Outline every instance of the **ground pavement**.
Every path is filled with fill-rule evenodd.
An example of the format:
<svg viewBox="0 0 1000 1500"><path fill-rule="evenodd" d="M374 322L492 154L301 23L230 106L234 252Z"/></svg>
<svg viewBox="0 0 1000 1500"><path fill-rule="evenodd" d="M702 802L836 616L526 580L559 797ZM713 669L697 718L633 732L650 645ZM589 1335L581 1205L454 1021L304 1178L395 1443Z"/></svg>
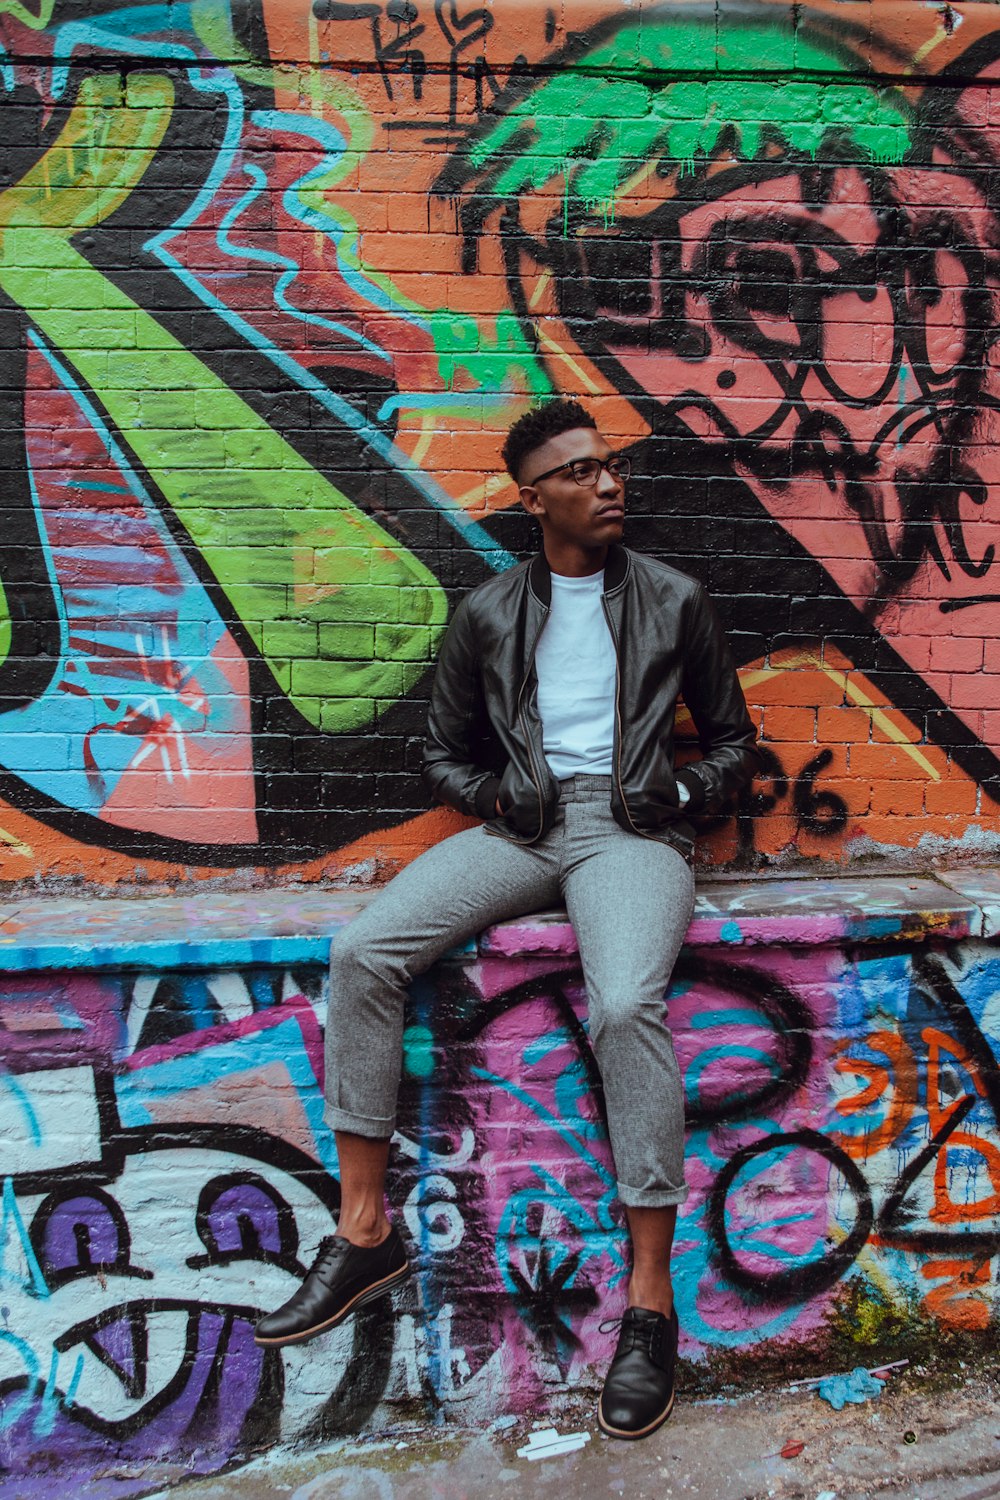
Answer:
<svg viewBox="0 0 1000 1500"><path fill-rule="evenodd" d="M913 1368L892 1375L877 1399L835 1411L811 1389L783 1387L737 1397L678 1401L672 1420L658 1433L641 1443L610 1442L598 1432L591 1401L560 1402L558 1413L499 1425L489 1432L401 1425L377 1439L345 1441L305 1455L260 1460L216 1479L178 1483L155 1494L161 1500L269 1500L280 1495L296 1500L533 1500L598 1500L621 1496L633 1500L667 1500L680 1496L711 1500L866 1500L873 1496L923 1500L1000 1500L1000 1370ZM575 1451L530 1459L518 1450L552 1446L551 1429L582 1444Z"/></svg>

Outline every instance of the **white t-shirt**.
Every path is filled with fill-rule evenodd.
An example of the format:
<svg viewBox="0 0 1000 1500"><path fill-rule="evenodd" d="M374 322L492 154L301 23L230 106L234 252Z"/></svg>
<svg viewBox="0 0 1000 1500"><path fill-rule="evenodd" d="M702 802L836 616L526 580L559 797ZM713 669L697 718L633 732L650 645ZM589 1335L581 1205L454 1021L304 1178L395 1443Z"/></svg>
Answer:
<svg viewBox="0 0 1000 1500"><path fill-rule="evenodd" d="M616 660L614 647L601 602L605 578L603 571L581 578L551 574L552 592L550 612L536 649L535 664L538 683L537 701L543 728L543 749L552 774L558 781L578 774L611 775L613 771Z"/></svg>

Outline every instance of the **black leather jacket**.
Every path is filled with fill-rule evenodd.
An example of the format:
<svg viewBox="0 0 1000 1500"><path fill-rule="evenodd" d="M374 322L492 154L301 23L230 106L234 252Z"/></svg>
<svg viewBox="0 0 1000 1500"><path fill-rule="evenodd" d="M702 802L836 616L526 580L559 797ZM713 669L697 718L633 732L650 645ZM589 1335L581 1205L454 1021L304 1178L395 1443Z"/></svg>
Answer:
<svg viewBox="0 0 1000 1500"><path fill-rule="evenodd" d="M751 778L758 766L754 731L720 620L702 584L647 556L614 545L607 558L602 602L617 657L616 720L611 811L622 828L670 843L689 858L695 833L686 815L714 811ZM458 605L440 650L432 694L424 759L424 781L437 801L490 821L491 830L527 844L537 841L552 828L558 802L558 785L548 768L543 749L533 656L551 601L551 575L543 553L473 589ZM674 774L674 714L679 694L691 711L703 758ZM678 804L678 781L687 786L691 799L682 813ZM505 813L496 816L497 797Z"/></svg>

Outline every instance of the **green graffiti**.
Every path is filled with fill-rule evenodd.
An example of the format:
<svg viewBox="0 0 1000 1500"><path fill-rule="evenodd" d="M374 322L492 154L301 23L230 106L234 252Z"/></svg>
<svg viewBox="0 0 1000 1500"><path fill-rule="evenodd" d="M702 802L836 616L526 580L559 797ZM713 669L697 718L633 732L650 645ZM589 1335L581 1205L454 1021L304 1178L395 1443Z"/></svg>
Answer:
<svg viewBox="0 0 1000 1500"><path fill-rule="evenodd" d="M493 321L494 333L490 335L483 321L472 315L458 315L446 311L431 315L431 327L441 379L448 388L458 390L478 389L489 392L516 392L537 396L551 393L551 383L527 342L519 319L511 313L500 312ZM515 387L515 371L520 375L519 385ZM446 405L447 397L442 395L442 405Z"/></svg>
<svg viewBox="0 0 1000 1500"><path fill-rule="evenodd" d="M412 1078L429 1079L435 1071L435 1062L432 1033L426 1026L417 1024L407 1028L403 1035L404 1069Z"/></svg>
<svg viewBox="0 0 1000 1500"><path fill-rule="evenodd" d="M814 158L834 131L868 161L900 162L910 145L909 110L899 91L831 77L846 70L841 59L804 36L775 24L735 22L719 36L714 21L677 15L622 28L613 38L537 89L469 150L470 164L488 175L479 190L509 198L565 177L567 199L585 203L592 212L611 215L635 174L647 171L651 161L668 160L689 172L723 143L737 160L752 161L775 147ZM742 74L778 74L796 72L795 81ZM715 73L712 82L675 75Z"/></svg>
<svg viewBox="0 0 1000 1500"><path fill-rule="evenodd" d="M2 581L0 581L0 666L6 661L10 651L12 636L12 625L6 595Z"/></svg>
<svg viewBox="0 0 1000 1500"><path fill-rule="evenodd" d="M0 197L0 284L97 397L191 538L283 691L309 722L331 732L361 728L420 679L448 616L445 595L428 570L312 466L211 370L87 261L69 241L73 234L108 217L140 181L168 125L174 102L173 85L162 75L131 74L124 99L117 78L88 78L59 138L19 183Z"/></svg>
<svg viewBox="0 0 1000 1500"><path fill-rule="evenodd" d="M41 30L49 25L55 8L55 0L39 0L37 12L33 11L19 0L0 0L0 16L8 14L29 28L35 30Z"/></svg>

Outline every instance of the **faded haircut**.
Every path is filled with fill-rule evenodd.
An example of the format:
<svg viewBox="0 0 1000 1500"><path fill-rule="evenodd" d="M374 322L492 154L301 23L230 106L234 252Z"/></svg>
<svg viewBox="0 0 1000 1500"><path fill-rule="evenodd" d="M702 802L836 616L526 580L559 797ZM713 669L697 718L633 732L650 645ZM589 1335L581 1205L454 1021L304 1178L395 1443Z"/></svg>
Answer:
<svg viewBox="0 0 1000 1500"><path fill-rule="evenodd" d="M501 456L512 479L517 483L525 458L552 438L564 432L583 427L597 430L596 421L579 402L565 397L549 400L525 413L512 424L501 451Z"/></svg>

